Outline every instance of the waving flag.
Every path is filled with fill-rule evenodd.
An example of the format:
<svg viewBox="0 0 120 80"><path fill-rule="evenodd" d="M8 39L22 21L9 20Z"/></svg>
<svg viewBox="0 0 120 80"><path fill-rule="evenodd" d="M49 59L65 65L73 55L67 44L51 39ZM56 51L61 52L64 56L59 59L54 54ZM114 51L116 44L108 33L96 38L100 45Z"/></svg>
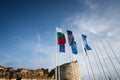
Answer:
<svg viewBox="0 0 120 80"><path fill-rule="evenodd" d="M59 47L59 52L65 52L65 44L60 44Z"/></svg>
<svg viewBox="0 0 120 80"><path fill-rule="evenodd" d="M85 48L88 50L92 50L88 44L85 44Z"/></svg>
<svg viewBox="0 0 120 80"><path fill-rule="evenodd" d="M74 42L74 37L72 31L68 30L67 31L68 38L69 46L71 46L72 52L73 54L77 54L78 53L77 50L77 46L75 40Z"/></svg>
<svg viewBox="0 0 120 80"><path fill-rule="evenodd" d="M73 43L71 47L72 48L72 52L73 54L77 54L78 53L77 50L77 46L75 41L73 41Z"/></svg>
<svg viewBox="0 0 120 80"><path fill-rule="evenodd" d="M56 29L57 33L58 40L57 38L58 42L58 44L65 44L66 42L65 36L63 32L62 33L62 29L57 27Z"/></svg>
<svg viewBox="0 0 120 80"><path fill-rule="evenodd" d="M74 39L74 35L73 37L72 31L68 30L67 31L68 38L69 46L72 46Z"/></svg>
<svg viewBox="0 0 120 80"><path fill-rule="evenodd" d="M82 37L83 41L86 41L87 36L83 34L82 33Z"/></svg>
<svg viewBox="0 0 120 80"><path fill-rule="evenodd" d="M82 33L82 37L84 44L84 50L87 56L87 50L93 50L91 48L88 44L86 38L87 40L87 36L83 34Z"/></svg>
<svg viewBox="0 0 120 80"><path fill-rule="evenodd" d="M57 40L59 47L59 52L65 52L65 45L66 41L64 33L63 33L61 28L56 27L57 35Z"/></svg>

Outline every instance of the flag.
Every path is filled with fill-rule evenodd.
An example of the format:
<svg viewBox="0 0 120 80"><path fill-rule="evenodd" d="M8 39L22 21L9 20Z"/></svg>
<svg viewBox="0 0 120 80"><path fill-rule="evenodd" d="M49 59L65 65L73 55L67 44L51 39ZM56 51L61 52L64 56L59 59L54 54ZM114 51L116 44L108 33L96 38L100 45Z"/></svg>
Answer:
<svg viewBox="0 0 120 80"><path fill-rule="evenodd" d="M59 47L59 52L65 52L65 44L60 44Z"/></svg>
<svg viewBox="0 0 120 80"><path fill-rule="evenodd" d="M64 33L63 33L61 28L56 27L57 35L57 42L59 46L59 52L65 52L65 47L66 39Z"/></svg>
<svg viewBox="0 0 120 80"><path fill-rule="evenodd" d="M91 48L88 44L86 38L87 40L87 36L83 34L82 33L82 37L84 44L84 50L87 56L87 50L93 50Z"/></svg>
<svg viewBox="0 0 120 80"><path fill-rule="evenodd" d="M83 41L86 41L87 36L83 34L82 33L82 37Z"/></svg>
<svg viewBox="0 0 120 80"><path fill-rule="evenodd" d="M87 50L92 50L88 44L85 44L86 51Z"/></svg>
<svg viewBox="0 0 120 80"><path fill-rule="evenodd" d="M84 43L87 44L87 39L86 41L87 37L87 36L83 34L82 33L82 38Z"/></svg>
<svg viewBox="0 0 120 80"><path fill-rule="evenodd" d="M72 48L72 52L73 54L77 54L78 53L77 50L77 46L75 41L73 41L73 43L71 47Z"/></svg>
<svg viewBox="0 0 120 80"><path fill-rule="evenodd" d="M63 32L62 33L62 29L57 27L56 29L57 33L57 38L58 44L65 44L66 42L65 36Z"/></svg>
<svg viewBox="0 0 120 80"><path fill-rule="evenodd" d="M77 50L77 46L75 40L74 42L74 37L72 31L68 30L67 29L67 34L68 38L69 46L71 46L72 52L73 54L77 54L78 53Z"/></svg>
<svg viewBox="0 0 120 80"><path fill-rule="evenodd" d="M74 35L73 37L72 31L68 30L67 31L68 38L69 46L72 46L74 39Z"/></svg>

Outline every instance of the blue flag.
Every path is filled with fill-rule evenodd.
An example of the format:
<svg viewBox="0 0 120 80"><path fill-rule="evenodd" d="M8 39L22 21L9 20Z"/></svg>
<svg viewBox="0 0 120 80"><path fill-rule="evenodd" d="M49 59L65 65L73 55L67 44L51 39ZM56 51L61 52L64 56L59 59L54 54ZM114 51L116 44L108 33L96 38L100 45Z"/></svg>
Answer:
<svg viewBox="0 0 120 80"><path fill-rule="evenodd" d="M59 47L59 52L65 52L65 44L60 44Z"/></svg>
<svg viewBox="0 0 120 80"><path fill-rule="evenodd" d="M83 41L86 41L87 36L83 34L82 33L82 37Z"/></svg>
<svg viewBox="0 0 120 80"><path fill-rule="evenodd" d="M87 50L92 50L88 44L85 44L86 51Z"/></svg>
<svg viewBox="0 0 120 80"><path fill-rule="evenodd" d="M87 36L83 34L82 33L82 37L84 44L84 46L86 50L92 50L88 44L86 38L87 40Z"/></svg>
<svg viewBox="0 0 120 80"><path fill-rule="evenodd" d="M73 43L71 47L72 48L72 52L73 54L77 54L78 53L77 50L77 46L75 41L73 41Z"/></svg>
<svg viewBox="0 0 120 80"><path fill-rule="evenodd" d="M87 36L83 34L82 33L82 38L84 43L87 44L87 39L86 41L87 37Z"/></svg>
<svg viewBox="0 0 120 80"><path fill-rule="evenodd" d="M72 46L74 39L74 35L73 37L72 31L68 30L67 31L68 38L69 46Z"/></svg>

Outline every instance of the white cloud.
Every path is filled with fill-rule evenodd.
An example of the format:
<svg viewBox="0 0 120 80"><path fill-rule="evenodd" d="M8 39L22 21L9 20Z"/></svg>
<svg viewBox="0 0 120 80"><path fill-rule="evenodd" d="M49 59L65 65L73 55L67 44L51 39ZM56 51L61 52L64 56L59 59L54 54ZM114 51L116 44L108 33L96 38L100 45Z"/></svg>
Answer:
<svg viewBox="0 0 120 80"><path fill-rule="evenodd" d="M95 4L95 1L97 0L84 0L84 2L86 5L92 9L96 9L97 8L97 4Z"/></svg>
<svg viewBox="0 0 120 80"><path fill-rule="evenodd" d="M120 15L119 16L120 11L119 9L120 7L117 2L109 3L111 2L104 3L102 6L98 3L93 1L97 1L95 0L85 0L86 5L90 7L90 8L87 9L85 13L78 15L77 15L73 17L69 17L66 21L67 24L71 25L71 28L70 28L73 32L74 36L75 34L75 39L78 45L78 49L81 50L81 44L80 46L81 40L81 33L85 33L88 37L88 42L89 44L89 40L93 39L94 43L98 42L101 50L101 52L98 51L98 49L97 48L98 53L99 54L103 54L103 56L106 62L109 66L108 66L110 69L112 73L113 71L114 76L116 76L116 73L115 73L112 65L107 55L106 54L105 49L104 51L103 46L100 46L101 44L100 40L103 40L105 43L105 47L106 45L109 54L114 64L115 62L117 66L118 65L119 65L115 58L115 57L112 52L109 48L108 44L107 44L106 40L108 40L112 46L112 47L115 51L115 54L116 52L118 59L120 56L118 53L119 52L120 38L119 36L120 32ZM79 58L76 59L79 60L79 64L82 77L86 75L84 70L86 70L84 63L84 58L79 57ZM90 59L92 63L92 66L95 72L97 73L97 69L95 60L92 54L94 52L89 52ZM102 58L101 56L100 58L104 67L106 68ZM93 49L94 50L93 46L91 46Z"/></svg>

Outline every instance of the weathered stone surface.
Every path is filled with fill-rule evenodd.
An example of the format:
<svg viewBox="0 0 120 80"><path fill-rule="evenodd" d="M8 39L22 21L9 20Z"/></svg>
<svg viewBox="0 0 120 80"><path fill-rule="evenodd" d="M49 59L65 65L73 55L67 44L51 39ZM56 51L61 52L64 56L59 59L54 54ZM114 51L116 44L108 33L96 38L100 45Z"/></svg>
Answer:
<svg viewBox="0 0 120 80"><path fill-rule="evenodd" d="M52 69L49 73L48 69L41 68L41 69L34 70L21 68L16 70L15 70L11 67L5 68L7 67L0 66L0 80L11 79L11 80L15 80L18 72L22 75L22 80L30 80L28 79L33 80L55 80L55 69ZM60 74L60 80L80 80L80 73L78 63L77 61L74 62L66 63L57 67L58 69L58 73L57 73L58 75L58 79L59 77L59 72ZM60 69L60 73L59 71Z"/></svg>

